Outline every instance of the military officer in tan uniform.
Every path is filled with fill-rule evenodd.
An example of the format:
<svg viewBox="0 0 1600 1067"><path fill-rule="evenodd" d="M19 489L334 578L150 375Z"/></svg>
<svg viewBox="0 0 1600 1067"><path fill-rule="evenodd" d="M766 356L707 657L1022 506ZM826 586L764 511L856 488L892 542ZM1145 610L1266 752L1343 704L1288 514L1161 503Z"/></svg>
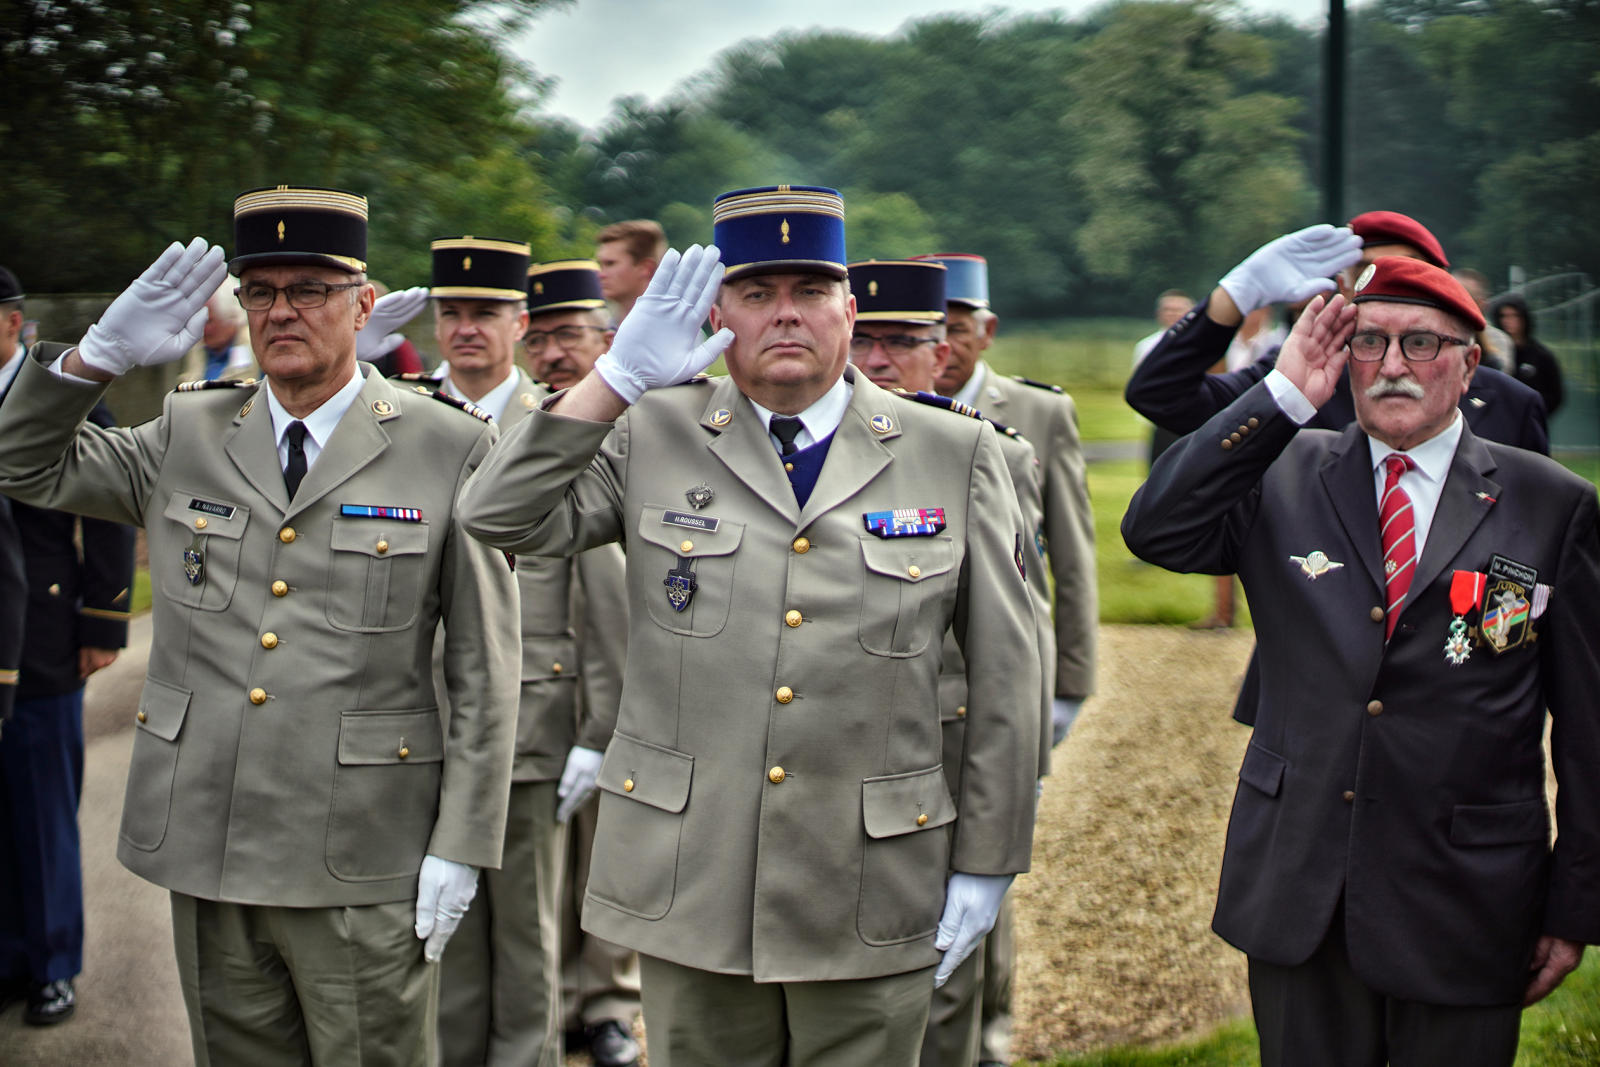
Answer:
<svg viewBox="0 0 1600 1067"><path fill-rule="evenodd" d="M146 527L153 589L154 641L135 734L118 854L132 871L170 890L178 965L198 1064L429 1064L436 961L475 889L478 868L499 865L515 730L515 592L505 558L464 534L456 510L457 490L490 449L495 430L456 401L401 389L356 364L356 335L374 305L365 277L366 199L343 191L281 187L244 193L235 204L235 269L263 382L173 393L158 418L132 429L102 429L82 422L108 382L127 370L180 358L201 331L204 303L223 275L223 251L200 240L170 247L104 314L75 349L46 346L24 365L0 416L0 485L17 499ZM453 712L443 729L428 663L436 629L445 623L444 670Z"/></svg>
<svg viewBox="0 0 1600 1067"><path fill-rule="evenodd" d="M651 1064L915 1064L933 987L986 933L1014 874L1027 868L1033 819L1040 678L1020 513L992 428L887 393L845 364L855 312L844 269L843 201L832 189L782 186L723 194L713 210L717 238L733 265L721 285L718 247L670 253L593 372L514 429L461 498L473 534L511 552L558 554L627 538L630 646L618 725L600 773L601 809L584 911L585 929L639 950ZM967 658L971 698L961 791L952 797L942 768L938 706L939 642L953 624ZM693 378L727 345L728 379ZM717 334L696 346L707 313Z"/></svg>
<svg viewBox="0 0 1600 1067"><path fill-rule="evenodd" d="M565 837L563 791L590 790L615 718L616 703L603 704L578 735L579 684L591 672L621 678L621 639L578 642L576 607L584 601L584 578L598 573L603 588L619 585L623 560L614 545L567 560L524 557L514 563L521 619L522 669L515 759L501 868L482 872L478 894L442 960L439 1020L440 1060L447 1067L472 1064L548 1066L560 1063L558 898ZM508 430L549 393L514 363L516 351L529 325L529 245L519 242L461 236L432 242L432 296L436 340L444 359L437 385L444 392L472 403Z"/></svg>
<svg viewBox="0 0 1600 1067"><path fill-rule="evenodd" d="M939 380L939 391L1020 432L1036 449L1042 464L1043 519L1036 536L1048 559L1054 586L1055 667L1052 744L1059 744L1066 736L1084 701L1093 690L1098 608L1094 531L1075 405L1059 387L995 373L982 357L994 340L999 320L991 308L986 259L973 254L938 254L913 258L946 265L947 337L952 351ZM981 999L981 1046L977 1059L983 1064L1011 1063L1011 993L1015 962L1012 909L1008 899L980 957L939 991L946 1006ZM945 1048L953 1047L949 1034L939 1038ZM951 1020L968 1018L964 1012L950 1015ZM943 1015L936 999L934 1017ZM964 1037L954 1043L964 1048Z"/></svg>
<svg viewBox="0 0 1600 1067"><path fill-rule="evenodd" d="M587 881L599 800L590 788L581 804L565 803L570 812L559 904L562 1014L567 1052L587 1050L597 1067L633 1067L641 1050L631 1031L641 1009L637 953L581 930L580 913ZM602 289L601 266L593 260L561 260L533 265L528 274L528 303L531 319L523 344L528 367L536 379L554 389L570 388L583 378L609 346L612 335ZM601 545L577 557L581 561L597 558L611 561L603 573L591 566L583 583L584 607L577 621L587 652L592 648L596 663L585 663L579 696L580 720L587 729L597 715L608 729L614 726L620 695L627 629L627 604L620 545Z"/></svg>

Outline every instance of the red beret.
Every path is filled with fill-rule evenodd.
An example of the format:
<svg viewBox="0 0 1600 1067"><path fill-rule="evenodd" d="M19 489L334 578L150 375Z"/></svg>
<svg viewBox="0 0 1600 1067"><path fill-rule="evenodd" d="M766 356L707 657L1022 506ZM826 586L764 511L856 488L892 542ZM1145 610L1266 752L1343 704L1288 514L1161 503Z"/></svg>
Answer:
<svg viewBox="0 0 1600 1067"><path fill-rule="evenodd" d="M1472 325L1475 331L1484 329L1485 321L1476 304L1458 280L1446 271L1436 266L1403 256L1381 256L1367 267L1355 283L1354 302L1379 301L1417 304L1441 309Z"/></svg>
<svg viewBox="0 0 1600 1067"><path fill-rule="evenodd" d="M1349 221L1349 227L1366 245L1403 244L1413 247L1429 262L1438 267L1448 269L1449 263L1442 247L1433 234L1417 221L1403 214L1389 211L1371 211L1356 216Z"/></svg>

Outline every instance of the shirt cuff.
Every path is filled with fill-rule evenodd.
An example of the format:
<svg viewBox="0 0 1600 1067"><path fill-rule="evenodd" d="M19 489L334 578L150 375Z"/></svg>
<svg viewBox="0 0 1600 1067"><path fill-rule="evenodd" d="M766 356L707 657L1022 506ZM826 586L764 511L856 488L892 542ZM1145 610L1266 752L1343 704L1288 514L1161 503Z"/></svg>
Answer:
<svg viewBox="0 0 1600 1067"><path fill-rule="evenodd" d="M1300 390L1283 374L1275 368L1266 375L1264 380L1269 392L1281 410L1299 426L1303 426L1316 414L1316 409Z"/></svg>
<svg viewBox="0 0 1600 1067"><path fill-rule="evenodd" d="M70 348L54 361L46 366L47 370L59 380L74 385L94 387L101 387L109 383L84 378L65 372L63 368L66 359L76 348Z"/></svg>

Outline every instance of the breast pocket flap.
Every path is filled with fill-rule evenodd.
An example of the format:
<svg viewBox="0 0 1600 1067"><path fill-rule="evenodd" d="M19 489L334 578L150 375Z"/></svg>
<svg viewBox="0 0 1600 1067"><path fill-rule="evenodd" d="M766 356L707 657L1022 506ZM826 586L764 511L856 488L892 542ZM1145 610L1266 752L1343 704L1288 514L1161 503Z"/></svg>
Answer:
<svg viewBox="0 0 1600 1067"><path fill-rule="evenodd" d="M663 521L664 517L677 513L658 506L646 505L641 509L637 533L640 539L674 554L688 558L720 556L728 555L738 550L745 524L711 517L701 520L716 524L714 528L677 525Z"/></svg>
<svg viewBox="0 0 1600 1067"><path fill-rule="evenodd" d="M1278 796L1283 776L1288 763L1284 758L1252 742L1248 747L1239 772L1239 779L1270 797Z"/></svg>
<svg viewBox="0 0 1600 1067"><path fill-rule="evenodd" d="M404 524L358 519L333 522L331 548L336 551L356 552L379 558L426 553L428 547L429 528L427 523Z"/></svg>
<svg viewBox="0 0 1600 1067"><path fill-rule="evenodd" d="M864 828L869 837L880 839L931 829L948 824L956 818L956 811L948 790L943 768L937 766L926 770L862 780L862 792Z"/></svg>
<svg viewBox="0 0 1600 1067"><path fill-rule="evenodd" d="M638 801L671 813L681 813L686 806L690 790L694 760L692 756L639 740L620 733L614 733L608 746L598 779L599 788L623 798Z"/></svg>
<svg viewBox="0 0 1600 1067"><path fill-rule="evenodd" d="M912 537L883 540L873 537L863 537L860 542L866 569L876 574L908 582L920 582L948 573L954 565L954 545L948 537Z"/></svg>
<svg viewBox="0 0 1600 1067"><path fill-rule="evenodd" d="M242 537L248 522L249 508L179 490L172 493L163 513L164 517L186 527L198 535L236 540Z"/></svg>
<svg viewBox="0 0 1600 1067"><path fill-rule="evenodd" d="M339 764L347 766L442 762L443 757L443 736L439 713L436 707L411 711L391 712L346 712L341 715L338 754Z"/></svg>
<svg viewBox="0 0 1600 1067"><path fill-rule="evenodd" d="M140 699L137 727L167 741L174 741L181 730L192 696L191 692L152 678L146 680Z"/></svg>
<svg viewBox="0 0 1600 1067"><path fill-rule="evenodd" d="M1450 840L1454 845L1480 846L1522 843L1547 839L1549 830L1544 799L1537 798L1524 801L1490 805L1455 805L1450 828Z"/></svg>

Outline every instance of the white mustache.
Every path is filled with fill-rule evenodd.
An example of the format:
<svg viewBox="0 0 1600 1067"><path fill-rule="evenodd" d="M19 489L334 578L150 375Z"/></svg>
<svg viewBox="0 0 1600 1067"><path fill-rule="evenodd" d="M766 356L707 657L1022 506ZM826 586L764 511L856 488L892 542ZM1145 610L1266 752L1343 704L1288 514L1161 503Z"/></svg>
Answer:
<svg viewBox="0 0 1600 1067"><path fill-rule="evenodd" d="M1402 396L1415 399L1422 399L1425 394L1423 387L1416 380L1408 378L1399 379L1378 379L1363 392L1368 399L1376 399L1389 396Z"/></svg>

